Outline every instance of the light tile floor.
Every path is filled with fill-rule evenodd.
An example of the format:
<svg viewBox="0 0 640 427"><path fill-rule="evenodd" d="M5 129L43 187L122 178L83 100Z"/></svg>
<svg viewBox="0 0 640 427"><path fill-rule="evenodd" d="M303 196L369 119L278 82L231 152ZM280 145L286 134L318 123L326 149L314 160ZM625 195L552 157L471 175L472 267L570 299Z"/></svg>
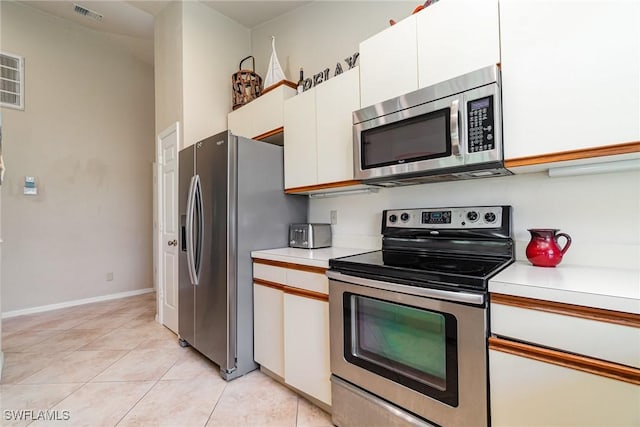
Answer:
<svg viewBox="0 0 640 427"><path fill-rule="evenodd" d="M154 321L155 311L155 293L138 296L2 320L2 345L5 359L0 388L0 425L5 426L154 426L261 426L314 427L331 426L330 415L257 370L227 383L218 376L218 367L192 349L179 347L176 335Z"/></svg>

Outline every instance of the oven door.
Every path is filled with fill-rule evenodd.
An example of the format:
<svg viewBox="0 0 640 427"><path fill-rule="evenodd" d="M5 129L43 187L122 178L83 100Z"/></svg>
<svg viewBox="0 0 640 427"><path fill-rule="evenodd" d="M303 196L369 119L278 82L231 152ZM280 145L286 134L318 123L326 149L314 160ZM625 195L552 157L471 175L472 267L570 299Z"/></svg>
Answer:
<svg viewBox="0 0 640 427"><path fill-rule="evenodd" d="M488 421L487 402L487 313L485 295L427 289L356 277L329 271L331 370L334 375L413 414L440 425L486 425Z"/></svg>
<svg viewBox="0 0 640 427"><path fill-rule="evenodd" d="M441 169L464 166L464 154L461 146L464 115L462 110L464 106L463 96L456 95L430 102L415 104L416 100L406 101L401 97L395 102L388 101L372 108L381 107L376 110L380 116L354 125L354 173L356 179L371 179L424 172L435 171ZM398 110L398 105L404 105L411 102L413 107ZM415 96L415 92L405 96Z"/></svg>

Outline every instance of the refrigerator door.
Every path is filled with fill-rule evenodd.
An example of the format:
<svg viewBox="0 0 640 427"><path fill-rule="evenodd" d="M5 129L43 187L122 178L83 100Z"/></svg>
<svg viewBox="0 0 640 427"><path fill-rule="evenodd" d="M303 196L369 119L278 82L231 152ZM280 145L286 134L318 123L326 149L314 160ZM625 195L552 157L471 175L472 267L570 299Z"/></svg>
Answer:
<svg viewBox="0 0 640 427"><path fill-rule="evenodd" d="M192 146L184 149L179 152L179 186L178 190L179 196L180 230L179 273L179 291L178 332L181 339L193 344L195 338L194 327L194 288L191 278L191 254L188 254L187 235L187 209L191 186L195 173L195 148Z"/></svg>
<svg viewBox="0 0 640 427"><path fill-rule="evenodd" d="M229 143L228 133L224 132L202 141L196 144L196 171L200 178L201 194L201 216L203 227L201 235L202 250L199 254L199 265L200 271L199 282L195 289L195 340L194 347L220 366L221 371L233 370L235 366L235 351L230 359L228 353L228 339L230 326L229 310L228 265L229 179L228 155Z"/></svg>

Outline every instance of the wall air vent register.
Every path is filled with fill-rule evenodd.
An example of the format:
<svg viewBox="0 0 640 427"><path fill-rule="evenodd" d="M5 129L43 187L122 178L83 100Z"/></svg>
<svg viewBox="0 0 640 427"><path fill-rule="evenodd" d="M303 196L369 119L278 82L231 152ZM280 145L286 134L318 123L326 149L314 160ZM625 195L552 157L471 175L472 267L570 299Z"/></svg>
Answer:
<svg viewBox="0 0 640 427"><path fill-rule="evenodd" d="M0 106L17 109L24 110L24 58L19 56L0 51Z"/></svg>

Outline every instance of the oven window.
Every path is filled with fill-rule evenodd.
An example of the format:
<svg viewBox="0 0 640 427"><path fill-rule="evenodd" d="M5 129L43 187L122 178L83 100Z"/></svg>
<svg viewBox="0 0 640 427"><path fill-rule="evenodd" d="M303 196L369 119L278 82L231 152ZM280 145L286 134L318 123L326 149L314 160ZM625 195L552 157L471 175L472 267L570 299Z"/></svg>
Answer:
<svg viewBox="0 0 640 427"><path fill-rule="evenodd" d="M361 148L362 170L378 167L412 162L441 157L451 156L450 108L446 108L437 111L363 131L361 135L362 144Z"/></svg>
<svg viewBox="0 0 640 427"><path fill-rule="evenodd" d="M352 363L453 406L458 405L457 372L456 318L450 314L443 313L352 294L344 294L345 318L345 358Z"/></svg>

